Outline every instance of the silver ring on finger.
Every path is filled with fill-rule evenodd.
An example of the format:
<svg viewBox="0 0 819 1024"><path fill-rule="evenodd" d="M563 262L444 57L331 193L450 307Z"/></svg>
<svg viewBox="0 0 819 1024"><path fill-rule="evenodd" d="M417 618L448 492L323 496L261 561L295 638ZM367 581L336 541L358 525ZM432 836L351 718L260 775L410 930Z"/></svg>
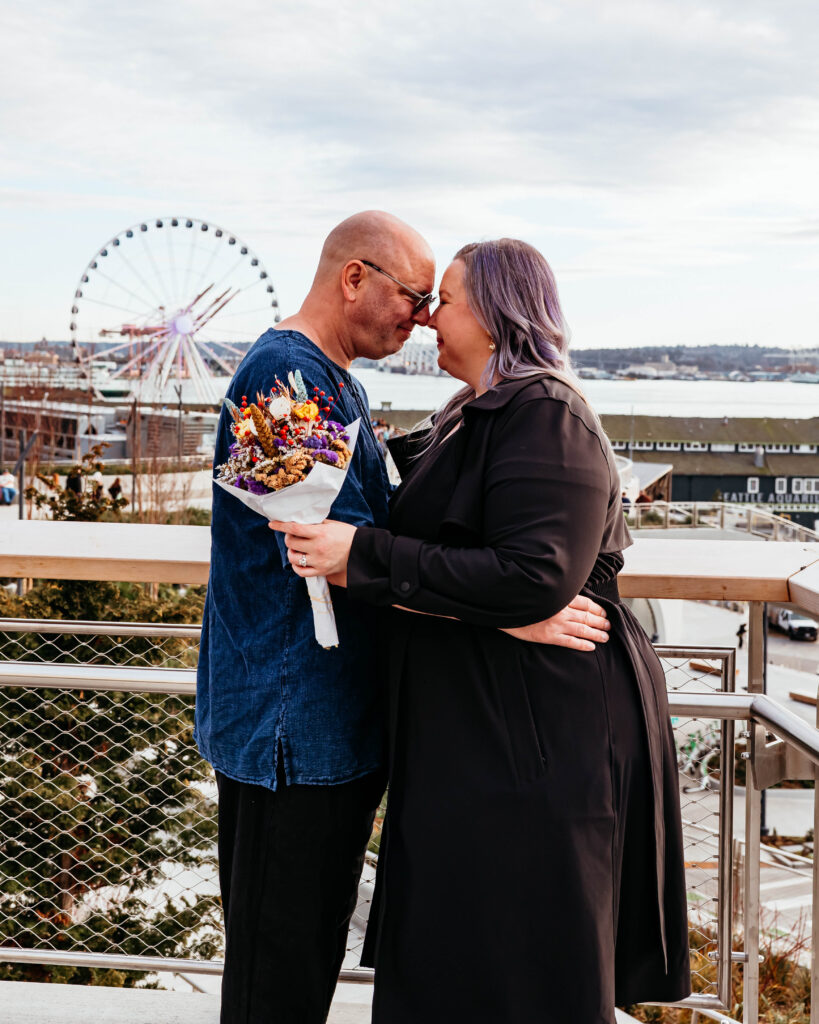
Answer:
<svg viewBox="0 0 819 1024"><path fill-rule="evenodd" d="M307 557L306 553L302 553L299 560L299 567L303 568L307 567Z"/></svg>

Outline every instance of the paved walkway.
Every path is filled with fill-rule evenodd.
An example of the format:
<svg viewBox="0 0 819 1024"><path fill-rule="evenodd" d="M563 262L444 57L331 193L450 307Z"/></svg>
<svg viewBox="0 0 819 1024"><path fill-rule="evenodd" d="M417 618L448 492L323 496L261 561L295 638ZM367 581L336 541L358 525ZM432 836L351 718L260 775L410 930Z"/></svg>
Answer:
<svg viewBox="0 0 819 1024"><path fill-rule="evenodd" d="M0 982L0 1021L4 1024L87 1024L92 1021L96 1024L219 1024L219 997L215 995L182 992L14 982ZM328 1024L369 1024L372 990L370 985L339 985Z"/></svg>
<svg viewBox="0 0 819 1024"><path fill-rule="evenodd" d="M92 1021L96 1024L219 1024L219 996L176 992L10 982L0 982L0 1021L4 1024L87 1024ZM369 985L350 985L339 986L327 1024L369 1024L372 989ZM616 1011L617 1024L627 1024L635 1019Z"/></svg>

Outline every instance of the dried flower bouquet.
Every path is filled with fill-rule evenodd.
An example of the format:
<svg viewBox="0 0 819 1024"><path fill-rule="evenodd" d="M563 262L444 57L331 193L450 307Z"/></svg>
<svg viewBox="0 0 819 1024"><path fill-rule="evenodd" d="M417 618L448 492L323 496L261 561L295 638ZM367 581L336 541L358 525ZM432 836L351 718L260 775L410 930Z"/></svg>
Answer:
<svg viewBox="0 0 819 1024"><path fill-rule="evenodd" d="M316 387L309 398L301 373L297 370L288 376L289 386L277 379L268 396L257 392L256 401L251 403L243 395L241 408L226 398L225 403L233 420L231 429L235 439L230 447L228 460L217 468L214 482L265 518L311 524L325 519L344 482L356 442L360 420L346 427L329 418L336 400ZM306 580L312 606L317 641L325 648L338 646L338 638L328 585L325 577L313 577Z"/></svg>

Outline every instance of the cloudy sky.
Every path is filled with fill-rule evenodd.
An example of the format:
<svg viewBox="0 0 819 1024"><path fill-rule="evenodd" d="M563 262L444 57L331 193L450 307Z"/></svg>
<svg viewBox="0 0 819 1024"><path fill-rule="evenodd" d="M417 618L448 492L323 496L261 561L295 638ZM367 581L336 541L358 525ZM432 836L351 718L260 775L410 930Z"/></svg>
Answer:
<svg viewBox="0 0 819 1024"><path fill-rule="evenodd" d="M813 0L646 0L508 0L493 4L472 0L303 0L296 4L273 0L146 0L123 6L95 0L40 0L36 5L0 0L0 339L67 338L73 290L86 264L107 239L139 219L175 214L206 219L236 233L261 256L286 313L294 311L309 283L321 240L336 221L359 209L378 206L404 217L428 237L442 266L468 240L505 234L523 237L540 247L555 268L575 346L736 342L805 346L819 344L819 69L819 9Z"/></svg>

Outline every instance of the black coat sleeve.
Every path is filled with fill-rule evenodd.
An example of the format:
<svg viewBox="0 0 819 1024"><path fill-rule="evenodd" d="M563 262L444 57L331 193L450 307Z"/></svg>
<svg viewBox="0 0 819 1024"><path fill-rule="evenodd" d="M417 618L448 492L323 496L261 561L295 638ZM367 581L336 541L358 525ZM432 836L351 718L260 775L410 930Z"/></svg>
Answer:
<svg viewBox="0 0 819 1024"><path fill-rule="evenodd" d="M346 574L350 597L381 605L401 605L412 610L453 617L472 624L499 627L527 625L549 617L565 607L578 593L589 576L600 549L611 485L608 464L597 434L561 400L543 396L501 413L488 449L482 492L474 497L483 507L484 547L463 548L441 545L368 527L356 530Z"/></svg>

